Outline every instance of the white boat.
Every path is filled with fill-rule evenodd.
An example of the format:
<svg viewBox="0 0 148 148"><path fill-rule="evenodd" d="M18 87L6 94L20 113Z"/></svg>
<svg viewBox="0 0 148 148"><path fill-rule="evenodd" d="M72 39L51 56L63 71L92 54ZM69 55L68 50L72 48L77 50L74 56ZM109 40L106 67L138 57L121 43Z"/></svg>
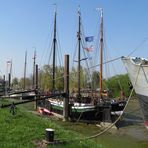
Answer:
<svg viewBox="0 0 148 148"><path fill-rule="evenodd" d="M125 65L126 68L131 82L133 86L138 97L141 109L143 114L144 122L145 127L148 129L148 59L133 57L122 57L122 60Z"/></svg>

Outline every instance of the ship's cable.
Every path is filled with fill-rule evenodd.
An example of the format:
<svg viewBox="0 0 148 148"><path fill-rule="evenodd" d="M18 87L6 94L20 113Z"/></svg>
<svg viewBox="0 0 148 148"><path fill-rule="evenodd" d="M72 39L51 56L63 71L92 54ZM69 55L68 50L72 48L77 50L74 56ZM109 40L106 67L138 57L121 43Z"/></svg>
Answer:
<svg viewBox="0 0 148 148"><path fill-rule="evenodd" d="M70 142L78 140L80 140L78 141L83 140L95 138L104 134L108 131L120 120L128 105L133 93L134 89L134 86L131 91L126 104L123 110L123 113L118 117L114 123L109 124L107 128L106 128L102 131L97 134L87 137L83 138L69 140L65 138L65 139L62 140L69 141L72 141ZM141 67L140 66L136 77L136 79L134 85L135 86L137 82L140 70ZM61 140L63 139L59 139Z"/></svg>
<svg viewBox="0 0 148 148"><path fill-rule="evenodd" d="M148 37L146 37L146 39L145 37L143 41L142 39L142 42L129 54L128 57L130 56L143 45L148 39Z"/></svg>

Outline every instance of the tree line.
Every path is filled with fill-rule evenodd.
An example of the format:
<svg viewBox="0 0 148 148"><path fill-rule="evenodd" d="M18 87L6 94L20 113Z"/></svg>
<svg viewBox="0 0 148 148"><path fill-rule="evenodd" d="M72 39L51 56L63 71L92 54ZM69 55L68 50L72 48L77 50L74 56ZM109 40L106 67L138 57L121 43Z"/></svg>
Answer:
<svg viewBox="0 0 148 148"><path fill-rule="evenodd" d="M107 79L103 79L103 87L104 89L108 89L112 97L116 97L120 96L121 91L124 92L125 96L129 96L131 90L130 89L130 82L129 78L127 74L120 74L122 75L117 75ZM91 74L86 68L81 67L80 76L81 79L80 84L81 88L83 89L87 88L88 89L98 89L99 87L99 83L100 79L99 76L99 72L94 70ZM39 71L38 82L38 86L40 90L44 91L48 91L52 90L52 76L53 70L52 66L48 65L44 65L42 69ZM64 89L64 67L60 66L57 66L55 69L56 78L55 79L55 86L56 90L63 91ZM74 67L73 66L70 70L69 75L69 83L70 91L74 91L73 90L77 91L78 86L76 85L78 84L77 77L77 69ZM21 78L19 79L15 77L12 81L11 83L11 87L16 90L22 90L23 88L24 82L24 78ZM25 88L27 89L31 89L33 88L32 83L33 85L33 77L32 75L29 77L25 78L25 84L26 84Z"/></svg>

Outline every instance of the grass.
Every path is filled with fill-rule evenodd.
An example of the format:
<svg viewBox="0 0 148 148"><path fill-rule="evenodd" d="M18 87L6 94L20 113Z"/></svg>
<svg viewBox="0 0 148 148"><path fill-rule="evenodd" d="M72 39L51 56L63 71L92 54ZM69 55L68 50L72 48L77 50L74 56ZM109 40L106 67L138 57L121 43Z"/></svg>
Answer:
<svg viewBox="0 0 148 148"><path fill-rule="evenodd" d="M117 147L124 148L126 145L126 148L148 148L148 142L141 138L139 139L131 138L128 133L138 134L140 128L146 132L144 127L140 125L123 127L122 129L116 130L113 133L109 132L103 135L92 140L79 140L82 138L95 134L99 132L99 128L95 126L80 123L64 122L50 118L48 118L33 114L31 111L34 105L33 103L29 103L17 106L17 116L12 116L9 112L9 108L4 109L0 109L0 148L31 148L35 147L42 148L42 140L45 139L45 128L51 128L55 129L55 139L61 139L65 138L68 140L66 144L63 145L47 146L53 148L85 148L119 148ZM130 111L135 109L139 108L135 100L130 102L127 112L132 112ZM3 100L3 103L6 104L11 101ZM135 111L134 114L138 114ZM139 111L138 115L141 113ZM16 100L11 100L12 101Z"/></svg>
<svg viewBox="0 0 148 148"><path fill-rule="evenodd" d="M48 118L47 118L32 114L32 113L27 111L24 107L18 105L17 109L17 113L15 116L11 115L8 108L4 109L0 109L0 147L3 148L29 148L40 147L39 144L41 144L43 139L45 139L45 129L47 128L51 128L55 129L55 139L61 139L65 138L69 141L67 143L63 145L53 146L50 145L49 147L53 147L54 148L58 147L62 148L76 148L74 147L83 148L98 148L101 146L92 140L79 140L80 138L84 138L84 135L81 135L80 133L69 130L64 129L61 125L55 124L58 123ZM4 103L9 103L6 101L4 101Z"/></svg>

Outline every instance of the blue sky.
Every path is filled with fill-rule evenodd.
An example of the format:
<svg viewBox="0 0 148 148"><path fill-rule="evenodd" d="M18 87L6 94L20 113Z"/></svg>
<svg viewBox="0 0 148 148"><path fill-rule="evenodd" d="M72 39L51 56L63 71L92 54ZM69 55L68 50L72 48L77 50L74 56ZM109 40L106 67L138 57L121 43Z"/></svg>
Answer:
<svg viewBox="0 0 148 148"><path fill-rule="evenodd" d="M48 37L51 33L52 29L54 13L54 7L52 4L56 3L58 16L57 17L58 34L63 56L66 54L70 54L71 58L75 49L77 25L77 11L78 5L80 5L84 31L86 36L92 35L96 35L96 33L99 29L99 14L94 10L98 7L102 7L104 10L104 18L105 38L108 49L112 55L113 58L118 57L123 55L127 55L135 49L142 41L148 37L148 10L147 8L148 4L148 0L0 0L0 57L0 75L4 75L6 72L6 61L13 59L13 76L19 77L23 77L24 61L24 56L26 48L28 52L28 62L27 73L29 76L32 71L32 59L34 50L36 47L37 55L37 62L40 64L41 59L44 49L48 42ZM147 49L148 45L147 39L138 49L132 56L140 56L148 58L148 53ZM124 72L123 65L119 66L118 64L118 72Z"/></svg>

